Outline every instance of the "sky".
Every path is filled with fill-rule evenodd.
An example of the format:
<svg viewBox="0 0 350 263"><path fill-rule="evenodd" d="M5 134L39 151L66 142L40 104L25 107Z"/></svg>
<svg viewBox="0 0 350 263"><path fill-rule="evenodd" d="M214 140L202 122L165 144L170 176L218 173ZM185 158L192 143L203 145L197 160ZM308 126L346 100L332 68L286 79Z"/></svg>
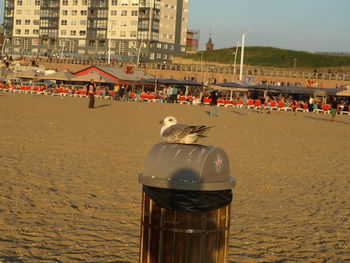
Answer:
<svg viewBox="0 0 350 263"><path fill-rule="evenodd" d="M252 30L246 35L245 46L265 46L296 50L315 52L350 52L350 0L214 0L189 0L190 4L189 29L200 29L200 48L204 49L204 43L207 42L210 32L216 49L236 46L243 33Z"/></svg>
<svg viewBox="0 0 350 263"><path fill-rule="evenodd" d="M249 31L246 37L245 46L266 46L287 49L315 52L350 52L350 0L189 0L190 4L189 13L189 19L188 29L200 30L200 49L204 49L204 46L211 34L216 49L236 46L240 40L243 33ZM3 20L3 12L4 0L0 0L0 11L1 23Z"/></svg>

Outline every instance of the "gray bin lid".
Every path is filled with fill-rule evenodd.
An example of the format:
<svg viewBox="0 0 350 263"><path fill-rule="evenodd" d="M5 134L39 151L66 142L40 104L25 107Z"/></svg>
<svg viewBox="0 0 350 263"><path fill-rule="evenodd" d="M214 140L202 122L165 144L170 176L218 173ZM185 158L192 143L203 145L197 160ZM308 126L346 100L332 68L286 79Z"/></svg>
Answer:
<svg viewBox="0 0 350 263"><path fill-rule="evenodd" d="M143 173L139 175L138 179L141 184L148 186L169 189L200 191L215 191L232 189L235 185L235 179L230 176L230 167L227 155L222 149L210 146L194 145L179 144L159 143L154 146L148 155L145 161Z"/></svg>

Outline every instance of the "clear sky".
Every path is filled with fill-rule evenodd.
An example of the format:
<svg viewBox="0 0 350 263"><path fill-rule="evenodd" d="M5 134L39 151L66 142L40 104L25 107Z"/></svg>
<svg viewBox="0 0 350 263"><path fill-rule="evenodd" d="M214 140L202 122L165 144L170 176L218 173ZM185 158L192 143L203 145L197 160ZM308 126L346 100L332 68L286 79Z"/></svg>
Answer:
<svg viewBox="0 0 350 263"><path fill-rule="evenodd" d="M201 33L201 43L200 48L204 49L204 43L208 40L210 32L216 48L232 47L236 45L241 38L242 33L252 30L246 37L246 46L268 46L296 50L313 51L341 51L350 52L350 0L190 0L189 29L199 29ZM3 12L4 0L0 0L1 22L3 21Z"/></svg>
<svg viewBox="0 0 350 263"><path fill-rule="evenodd" d="M252 30L246 37L246 46L268 46L288 49L310 51L343 51L350 52L350 0L190 0L190 5L189 28L194 29L200 29L201 43L202 50L211 32L215 48L231 47L236 45L237 41L240 41L242 33L252 29Z"/></svg>

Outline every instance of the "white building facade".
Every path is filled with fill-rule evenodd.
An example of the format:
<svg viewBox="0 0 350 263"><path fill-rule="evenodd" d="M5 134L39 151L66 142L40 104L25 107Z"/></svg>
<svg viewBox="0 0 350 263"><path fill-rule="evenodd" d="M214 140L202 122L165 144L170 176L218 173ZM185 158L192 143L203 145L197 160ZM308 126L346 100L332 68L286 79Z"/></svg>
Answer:
<svg viewBox="0 0 350 263"><path fill-rule="evenodd" d="M5 0L4 35L5 33L4 48L5 53L28 55L55 55L59 56L107 58L116 59L120 61L146 62L155 61L167 61L172 60L172 55L185 53L189 0Z"/></svg>

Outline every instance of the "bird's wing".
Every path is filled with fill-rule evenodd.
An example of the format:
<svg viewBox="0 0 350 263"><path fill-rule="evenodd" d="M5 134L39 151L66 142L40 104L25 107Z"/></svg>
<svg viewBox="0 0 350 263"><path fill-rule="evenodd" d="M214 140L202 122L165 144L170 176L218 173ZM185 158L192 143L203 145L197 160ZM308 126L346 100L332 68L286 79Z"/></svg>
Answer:
<svg viewBox="0 0 350 263"><path fill-rule="evenodd" d="M190 126L189 125L190 129L189 133L191 134L196 133L200 135L204 135L211 127L212 129L212 126L207 126L199 125L197 126Z"/></svg>
<svg viewBox="0 0 350 263"><path fill-rule="evenodd" d="M176 124L169 127L163 131L162 136L163 138L167 138L169 140L178 140L184 137L189 134L191 128L190 127L190 126L178 124Z"/></svg>
<svg viewBox="0 0 350 263"><path fill-rule="evenodd" d="M180 124L175 124L164 130L162 134L162 137L168 139L166 140L174 141L179 140L183 138L188 135L194 134L198 135L202 135L206 133L211 127L205 126L191 126Z"/></svg>

